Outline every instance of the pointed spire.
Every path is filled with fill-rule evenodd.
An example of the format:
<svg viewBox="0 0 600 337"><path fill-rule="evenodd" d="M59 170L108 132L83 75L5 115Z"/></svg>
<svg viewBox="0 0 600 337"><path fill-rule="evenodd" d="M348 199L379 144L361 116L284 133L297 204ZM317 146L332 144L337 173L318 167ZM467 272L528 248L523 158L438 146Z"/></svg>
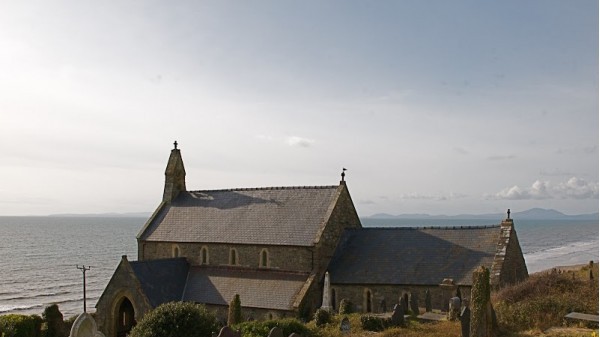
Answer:
<svg viewBox="0 0 600 337"><path fill-rule="evenodd" d="M163 197L163 201L169 203L182 191L186 191L185 178L186 174L180 150L177 148L178 144L176 140L174 143L174 147L171 151L165 173L165 185Z"/></svg>

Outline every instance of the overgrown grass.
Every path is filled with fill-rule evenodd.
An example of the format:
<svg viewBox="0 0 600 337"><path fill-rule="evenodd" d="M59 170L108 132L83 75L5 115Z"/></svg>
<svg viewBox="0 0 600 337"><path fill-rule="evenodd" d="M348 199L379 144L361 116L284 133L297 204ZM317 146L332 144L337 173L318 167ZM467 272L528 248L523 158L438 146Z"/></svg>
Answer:
<svg viewBox="0 0 600 337"><path fill-rule="evenodd" d="M544 330L551 327L563 325L565 315L573 311L594 314L598 314L598 269L597 264L594 268L595 280L589 280L589 267L584 267L577 271L560 273L556 272L532 274L527 281L517 285L504 288L491 296L501 329L509 331Z"/></svg>

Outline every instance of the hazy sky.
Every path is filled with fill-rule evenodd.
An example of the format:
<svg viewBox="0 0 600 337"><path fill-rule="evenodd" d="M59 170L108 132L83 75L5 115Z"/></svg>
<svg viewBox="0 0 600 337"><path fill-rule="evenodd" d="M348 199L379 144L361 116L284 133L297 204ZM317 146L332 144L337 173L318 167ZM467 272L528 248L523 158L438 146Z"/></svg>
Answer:
<svg viewBox="0 0 600 337"><path fill-rule="evenodd" d="M519 211L533 207L554 208L568 214L598 212L598 91L598 0L465 1L276 1L0 1L0 215L39 215L70 212L78 213L152 211L162 198L165 166L174 140L179 142L187 172L187 187L191 190L249 187L339 184L341 167L348 168L346 180L360 216L381 212L447 214Z"/></svg>

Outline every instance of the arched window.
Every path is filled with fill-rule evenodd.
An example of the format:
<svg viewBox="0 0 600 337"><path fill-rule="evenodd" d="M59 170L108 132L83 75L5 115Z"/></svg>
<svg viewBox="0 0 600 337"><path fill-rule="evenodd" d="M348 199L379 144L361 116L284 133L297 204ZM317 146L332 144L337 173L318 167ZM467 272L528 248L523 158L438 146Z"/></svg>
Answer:
<svg viewBox="0 0 600 337"><path fill-rule="evenodd" d="M132 328L136 325L134 308L131 302L128 298L124 298L121 303L118 307L117 318L115 321L117 328L116 326L117 337L124 337L128 335Z"/></svg>
<svg viewBox="0 0 600 337"><path fill-rule="evenodd" d="M334 288L331 288L331 306L334 311L336 310L336 293Z"/></svg>
<svg viewBox="0 0 600 337"><path fill-rule="evenodd" d="M369 313L372 312L372 294L370 290L369 289L365 289L364 298L365 303L364 304L365 312Z"/></svg>
<svg viewBox="0 0 600 337"><path fill-rule="evenodd" d="M209 263L209 259L208 248L205 246L203 246L201 250L201 264L204 265L208 265Z"/></svg>
<svg viewBox="0 0 600 337"><path fill-rule="evenodd" d="M268 268L269 266L269 261L268 250L266 249L262 249L260 254L260 258L259 265L261 268Z"/></svg>
<svg viewBox="0 0 600 337"><path fill-rule="evenodd" d="M178 245L173 245L172 250L172 256L173 258L177 258L180 257L180 249Z"/></svg>
<svg viewBox="0 0 600 337"><path fill-rule="evenodd" d="M231 250L230 248L230 265L237 265L238 263L238 255L236 249L232 248Z"/></svg>

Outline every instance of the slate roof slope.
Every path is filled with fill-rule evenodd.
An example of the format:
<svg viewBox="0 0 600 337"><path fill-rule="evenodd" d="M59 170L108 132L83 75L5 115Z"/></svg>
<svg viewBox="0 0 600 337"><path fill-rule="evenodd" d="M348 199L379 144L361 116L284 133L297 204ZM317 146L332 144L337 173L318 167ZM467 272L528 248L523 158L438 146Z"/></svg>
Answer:
<svg viewBox="0 0 600 337"><path fill-rule="evenodd" d="M185 258L171 258L167 259L140 261L135 261L129 262L132 268L141 285L144 292L153 307L171 301L181 301L188 273L189 266Z"/></svg>
<svg viewBox="0 0 600 337"><path fill-rule="evenodd" d="M349 229L345 231L329 268L332 284L390 284L439 285L444 278L452 278L456 284L471 285L472 273L480 264L490 268L493 262L500 235L500 225L496 226L468 227L410 228L363 228L359 230Z"/></svg>
<svg viewBox="0 0 600 337"><path fill-rule="evenodd" d="M308 273L283 272L271 270L260 270L236 268L195 266L191 267L183 300L218 305L228 305L235 295L239 293L242 306L247 307L282 310L293 310L292 305L296 295L301 289L308 277Z"/></svg>
<svg viewBox="0 0 600 337"><path fill-rule="evenodd" d="M142 231L138 238L149 241L221 243L308 246L313 245L321 228L326 222L343 186L318 186L316 187L282 187L183 192L173 201L162 206Z"/></svg>

